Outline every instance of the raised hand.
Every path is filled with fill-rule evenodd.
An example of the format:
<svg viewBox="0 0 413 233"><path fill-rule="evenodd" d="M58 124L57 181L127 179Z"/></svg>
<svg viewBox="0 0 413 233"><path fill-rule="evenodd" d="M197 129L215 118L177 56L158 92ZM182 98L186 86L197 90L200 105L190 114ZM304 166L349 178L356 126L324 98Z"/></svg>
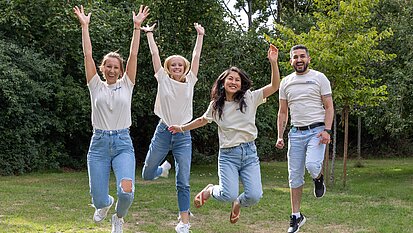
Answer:
<svg viewBox="0 0 413 233"><path fill-rule="evenodd" d="M277 49L274 45L270 44L270 46L268 50L267 55L268 59L272 62L277 62L278 58L278 47Z"/></svg>
<svg viewBox="0 0 413 233"><path fill-rule="evenodd" d="M137 15L134 10L133 13L133 21L135 26L140 27L142 23L147 17L149 14L149 7L147 6L143 7L145 6L141 5L139 11Z"/></svg>
<svg viewBox="0 0 413 233"><path fill-rule="evenodd" d="M147 26L149 25L142 27L140 28L145 32L153 32L156 25L156 23L155 23L151 26Z"/></svg>
<svg viewBox="0 0 413 233"><path fill-rule="evenodd" d="M205 31L201 24L195 23L194 22L194 26L196 30L198 35L204 35L205 33Z"/></svg>
<svg viewBox="0 0 413 233"><path fill-rule="evenodd" d="M90 21L91 13L87 14L87 15L85 14L83 5L81 5L81 7L76 6L73 8L74 12L78 18L81 25L89 25Z"/></svg>

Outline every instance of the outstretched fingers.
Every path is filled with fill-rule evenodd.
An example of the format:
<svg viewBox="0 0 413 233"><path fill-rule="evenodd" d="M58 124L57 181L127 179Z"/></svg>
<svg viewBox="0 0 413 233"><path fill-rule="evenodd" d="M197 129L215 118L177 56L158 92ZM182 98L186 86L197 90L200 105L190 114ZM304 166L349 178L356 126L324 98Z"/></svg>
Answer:
<svg viewBox="0 0 413 233"><path fill-rule="evenodd" d="M81 5L80 8L77 6L76 6L73 8L74 12L78 18L80 23L83 25L85 25L89 24L90 20L91 13L87 14L87 15L85 14L83 5Z"/></svg>
<svg viewBox="0 0 413 233"><path fill-rule="evenodd" d="M152 24L154 25L148 26L149 25L142 27L140 28L145 32L150 32L154 31L154 29L156 25L156 23Z"/></svg>
<svg viewBox="0 0 413 233"><path fill-rule="evenodd" d="M141 24L149 15L149 8L150 7L141 5L139 11L137 15L134 10L133 13L133 20L135 24L141 25Z"/></svg>

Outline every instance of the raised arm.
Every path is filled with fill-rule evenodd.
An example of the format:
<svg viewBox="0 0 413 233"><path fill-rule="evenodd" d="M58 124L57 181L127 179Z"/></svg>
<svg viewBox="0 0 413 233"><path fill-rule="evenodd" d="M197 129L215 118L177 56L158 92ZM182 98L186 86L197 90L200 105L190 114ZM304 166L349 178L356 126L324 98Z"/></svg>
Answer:
<svg viewBox="0 0 413 233"><path fill-rule="evenodd" d="M267 53L267 56L270 62L271 66L271 83L263 88L263 97L266 98L273 94L279 89L280 81L280 75L278 65L278 50L275 46L271 44Z"/></svg>
<svg viewBox="0 0 413 233"><path fill-rule="evenodd" d="M194 23L194 26L197 32L197 37L196 42L192 56L191 67L191 72L196 76L197 76L199 68L200 57L202 48L203 40L203 39L205 32L204 28L199 24L198 23Z"/></svg>
<svg viewBox="0 0 413 233"><path fill-rule="evenodd" d="M85 15L83 6L81 4L81 7L76 6L73 8L74 12L79 20L80 23L82 28L82 45L83 49L85 66L86 78L87 82L89 82L97 72L96 69L95 63L92 56L92 46L89 33L89 26L91 14Z"/></svg>
<svg viewBox="0 0 413 233"><path fill-rule="evenodd" d="M135 83L136 76L137 70L137 57L139 48L140 40L140 31L142 22L144 21L149 14L149 8L146 6L141 5L138 13L137 16L133 10L132 14L133 12L133 17L134 27L133 34L131 42L130 51L129 57L126 66L126 73L132 83Z"/></svg>
<svg viewBox="0 0 413 233"><path fill-rule="evenodd" d="M178 132L182 132L186 131L191 130L205 126L208 122L203 116L202 116L184 125L173 125L169 127L168 126L168 130L174 134Z"/></svg>
<svg viewBox="0 0 413 233"><path fill-rule="evenodd" d="M156 23L151 26L142 27L142 30L146 33L151 53L154 71L156 74L161 67L161 62L158 48L155 42L153 32L154 28L156 25Z"/></svg>
<svg viewBox="0 0 413 233"><path fill-rule="evenodd" d="M287 126L288 118L288 105L287 100L284 100L280 99L279 102L279 108L277 120L277 131L278 137L276 145L277 148L282 149L284 146L284 142L283 138L284 132Z"/></svg>

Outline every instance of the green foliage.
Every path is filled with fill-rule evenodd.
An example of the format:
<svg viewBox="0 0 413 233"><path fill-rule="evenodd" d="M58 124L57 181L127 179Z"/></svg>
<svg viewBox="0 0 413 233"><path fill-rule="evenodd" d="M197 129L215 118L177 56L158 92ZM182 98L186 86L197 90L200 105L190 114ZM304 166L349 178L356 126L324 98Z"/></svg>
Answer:
<svg viewBox="0 0 413 233"><path fill-rule="evenodd" d="M0 114L0 129L1 133L0 154L0 175L19 174L34 170L56 168L58 167L58 158L68 156L63 149L64 142L57 140L57 138L49 138L49 136L54 134L60 123L54 114L53 99L59 84L60 68L50 60L45 59L40 55L29 49L21 48L11 43L0 40L0 51L4 51L0 54L1 65L0 63L0 72L1 76L0 83L2 87L0 94L1 111Z"/></svg>
<svg viewBox="0 0 413 233"><path fill-rule="evenodd" d="M368 114L366 114L366 125L369 131L377 138L383 137L385 145L397 152L401 152L408 148L413 134L413 102L411 101L413 97L413 89L411 88L413 84L413 68L410 64L413 57L413 36L411 32L411 24L413 17L411 13L413 10L413 2L410 0L383 0L375 9L375 16L372 24L377 25L381 28L386 27L391 27L394 34L393 37L386 38L380 42L380 47L389 53L394 53L398 56L392 62L388 62L381 64L371 71L372 75L383 76L383 83L388 87L389 97L388 101L374 108L368 109Z"/></svg>
<svg viewBox="0 0 413 233"><path fill-rule="evenodd" d="M368 76L368 67L394 58L395 54L388 54L377 48L379 41L392 35L392 31L388 28L379 33L375 27L367 27L367 24L372 18L371 10L378 2L369 0L359 1L352 0L346 1L341 1L337 6L337 1L319 0L314 2L318 10L314 14L316 25L312 27L308 33L295 34L293 30L281 25L276 25L277 29L282 33L282 37L274 39L266 37L287 53L287 49L291 48L295 44L304 44L310 49L311 63L313 68L321 71L329 78L332 84L334 101L337 108L342 108L347 105L351 108L359 106L376 106L381 102L387 100L387 85L380 85L380 79L372 76ZM288 37L288 41L284 40Z"/></svg>

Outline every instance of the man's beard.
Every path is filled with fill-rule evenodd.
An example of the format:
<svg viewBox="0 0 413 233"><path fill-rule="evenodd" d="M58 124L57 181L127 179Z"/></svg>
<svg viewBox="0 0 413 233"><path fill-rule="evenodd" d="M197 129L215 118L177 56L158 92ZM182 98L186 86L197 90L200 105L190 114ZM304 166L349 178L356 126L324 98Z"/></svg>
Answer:
<svg viewBox="0 0 413 233"><path fill-rule="evenodd" d="M297 66L294 66L294 71L295 69L296 73L300 74L306 72L308 68L308 64L310 63L307 62L305 63L304 64L303 69L298 69Z"/></svg>

